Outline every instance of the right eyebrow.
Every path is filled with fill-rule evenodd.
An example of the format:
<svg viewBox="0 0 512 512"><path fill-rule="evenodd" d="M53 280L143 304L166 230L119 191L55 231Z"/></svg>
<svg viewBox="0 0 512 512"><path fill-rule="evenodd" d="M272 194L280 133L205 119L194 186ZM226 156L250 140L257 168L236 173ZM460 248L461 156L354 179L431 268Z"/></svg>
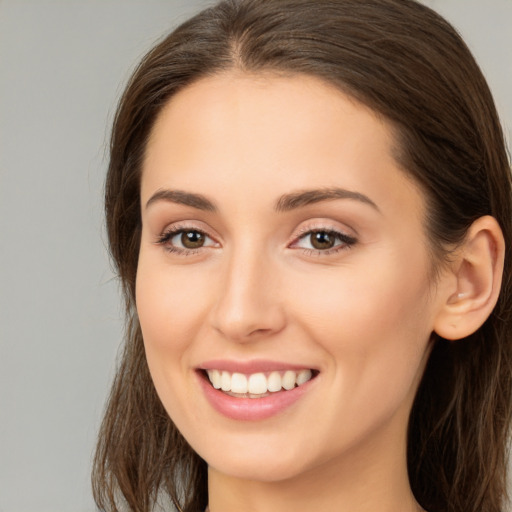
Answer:
<svg viewBox="0 0 512 512"><path fill-rule="evenodd" d="M378 212L381 212L377 205L368 197L361 193L337 187L330 188L305 190L294 192L281 196L275 205L276 211L281 212L289 211L309 205L325 201L340 199L344 199L355 200L370 206Z"/></svg>
<svg viewBox="0 0 512 512"><path fill-rule="evenodd" d="M152 195L150 199L147 202L145 207L146 209L155 202L162 201L189 206L201 210L212 212L217 212L217 207L208 199L204 195L177 190L161 189Z"/></svg>

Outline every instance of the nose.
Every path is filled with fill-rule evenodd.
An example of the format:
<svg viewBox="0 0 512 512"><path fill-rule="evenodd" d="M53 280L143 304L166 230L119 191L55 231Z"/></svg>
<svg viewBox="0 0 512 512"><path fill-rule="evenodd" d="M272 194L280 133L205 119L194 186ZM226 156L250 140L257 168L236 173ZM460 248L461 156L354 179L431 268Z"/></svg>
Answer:
<svg viewBox="0 0 512 512"><path fill-rule="evenodd" d="M225 264L220 280L216 302L212 310L212 325L214 329L230 340L242 343L249 342L278 333L285 327L286 321L283 305L280 300L279 281L277 277L279 273L269 258L265 258L259 253L248 248L232 255L230 259Z"/></svg>

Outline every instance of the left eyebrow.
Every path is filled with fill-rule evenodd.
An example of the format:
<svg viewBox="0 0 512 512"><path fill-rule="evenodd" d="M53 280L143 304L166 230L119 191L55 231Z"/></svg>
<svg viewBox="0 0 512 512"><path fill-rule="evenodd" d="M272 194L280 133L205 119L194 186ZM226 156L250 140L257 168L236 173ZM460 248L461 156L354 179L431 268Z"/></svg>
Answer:
<svg viewBox="0 0 512 512"><path fill-rule="evenodd" d="M335 188L327 188L299 191L284 195L279 198L274 207L277 212L285 212L309 205L324 201L342 199L356 200L370 206L380 213L378 206L367 196L358 192L348 190L341 188L333 187Z"/></svg>
<svg viewBox="0 0 512 512"><path fill-rule="evenodd" d="M201 210L215 212L217 211L215 204L203 195L179 190L174 190L160 189L146 202L146 209L152 204L161 201L174 203L192 207Z"/></svg>

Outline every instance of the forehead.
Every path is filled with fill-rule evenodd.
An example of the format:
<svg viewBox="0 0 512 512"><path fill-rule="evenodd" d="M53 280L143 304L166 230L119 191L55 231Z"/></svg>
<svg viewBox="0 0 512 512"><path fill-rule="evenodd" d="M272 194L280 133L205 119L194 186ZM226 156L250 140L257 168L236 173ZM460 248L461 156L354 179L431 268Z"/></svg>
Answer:
<svg viewBox="0 0 512 512"><path fill-rule="evenodd" d="M310 76L249 75L238 73L228 73L202 79L178 92L161 111L153 127L146 151L142 179L142 202L160 188L189 189L207 195L215 192L236 194L244 205L244 198L252 201L257 193L270 202L276 196L290 190L339 186L369 195L374 194L391 207L406 200L416 205L421 203L421 193L405 176L393 157L395 140L391 126L380 116L329 84ZM224 188L217 190L213 183L223 182Z"/></svg>
<svg viewBox="0 0 512 512"><path fill-rule="evenodd" d="M394 140L391 127L382 117L329 83L309 75L279 75L274 73L250 74L239 72L230 72L200 79L176 93L158 115L150 134L148 149L163 136L170 142L169 136L183 136L192 132L201 137L205 143L211 134L216 138L222 135L232 137L233 142L242 141L243 135L249 135L251 141L257 141L256 137L273 136L280 130L280 138L284 139L287 135L304 138L316 143L341 120L354 126L354 133L362 132L371 137L373 132L380 132L373 144L384 143L383 150L391 150ZM340 136L339 143L344 143ZM319 132L318 127L324 128Z"/></svg>

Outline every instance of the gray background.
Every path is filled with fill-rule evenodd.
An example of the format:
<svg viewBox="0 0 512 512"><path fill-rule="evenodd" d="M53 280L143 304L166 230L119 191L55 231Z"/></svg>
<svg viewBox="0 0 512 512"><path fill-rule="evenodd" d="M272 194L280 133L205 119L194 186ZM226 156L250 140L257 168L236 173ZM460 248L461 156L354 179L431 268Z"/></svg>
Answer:
<svg viewBox="0 0 512 512"><path fill-rule="evenodd" d="M89 488L91 454L122 331L117 283L112 278L106 251L101 202L108 132L116 101L133 66L158 37L192 13L206 1L166 0L0 0L0 512L88 512L94 510ZM455 24L469 43L490 82L510 141L512 122L512 0L425 0Z"/></svg>

